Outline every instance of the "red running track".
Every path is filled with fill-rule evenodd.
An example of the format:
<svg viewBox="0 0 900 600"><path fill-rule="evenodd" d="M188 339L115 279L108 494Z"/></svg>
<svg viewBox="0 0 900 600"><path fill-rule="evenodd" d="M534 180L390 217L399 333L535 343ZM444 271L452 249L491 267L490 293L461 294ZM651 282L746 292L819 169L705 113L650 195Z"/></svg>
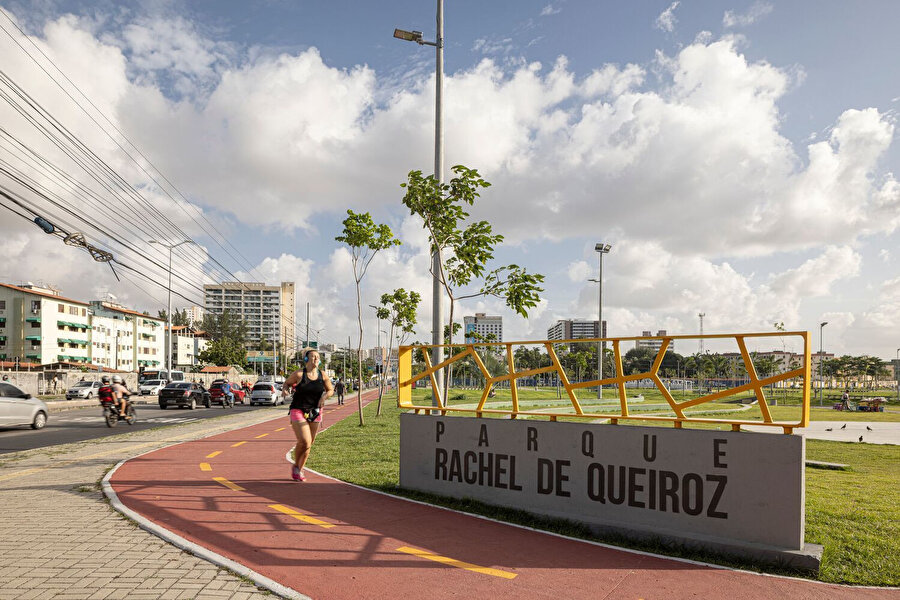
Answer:
<svg viewBox="0 0 900 600"><path fill-rule="evenodd" d="M702 599L835 599L900 598L900 589L851 588L715 568L609 548L472 517L371 492L310 473L305 483L292 482L285 455L295 442L285 413L284 419L271 421L223 434L154 451L122 464L110 481L121 501L129 508L170 531L244 565L269 578L316 599L402 598L406 600L455 598ZM355 400L348 396L346 406L328 406L324 426L355 414ZM365 448L358 448L347 460L366 461ZM439 562L412 552L426 551L455 563ZM234 490L212 478L221 477L243 489ZM288 510L310 520L301 520L283 511ZM208 463L210 471L201 470L201 463Z"/></svg>

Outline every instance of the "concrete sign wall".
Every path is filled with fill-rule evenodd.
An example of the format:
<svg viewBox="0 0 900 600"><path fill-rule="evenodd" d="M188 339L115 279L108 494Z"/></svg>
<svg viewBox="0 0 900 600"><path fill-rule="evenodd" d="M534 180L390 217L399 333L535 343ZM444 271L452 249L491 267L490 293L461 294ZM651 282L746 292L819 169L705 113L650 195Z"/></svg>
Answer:
<svg viewBox="0 0 900 600"><path fill-rule="evenodd" d="M804 548L804 440L802 436L744 432L666 429L668 428L429 416L401 414L401 487L455 497L468 497L490 503L599 526L636 531L667 538L769 546L791 552Z"/></svg>

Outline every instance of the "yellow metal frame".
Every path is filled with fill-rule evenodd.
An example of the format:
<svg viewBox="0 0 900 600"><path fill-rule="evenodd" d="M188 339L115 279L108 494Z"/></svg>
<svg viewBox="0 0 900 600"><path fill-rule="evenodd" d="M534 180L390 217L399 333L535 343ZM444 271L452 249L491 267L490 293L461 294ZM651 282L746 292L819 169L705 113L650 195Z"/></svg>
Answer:
<svg viewBox="0 0 900 600"><path fill-rule="evenodd" d="M446 348L452 345L431 345L399 346L398 405L401 409L419 411L436 411L443 415L450 413L473 413L478 417L488 414L504 415L514 419L520 416L547 417L553 422L560 418L609 419L613 425L620 420L655 421L671 422L677 428L681 428L683 423L729 424L734 431L739 431L742 425L762 425L782 428L787 435L795 428L806 427L809 422L810 398L810 335L808 331L685 336L600 338L468 344L455 344L451 347L466 349L436 365L432 365L428 349L436 347ZM696 340L700 339L732 339L736 341L750 381L745 384L681 402L676 401L662 382L658 373L667 349L673 340ZM617 373L622 374L621 342L654 339L661 340L661 346L649 371L631 375L623 375L579 383L570 383L554 349L557 344L611 342ZM414 405L411 400L413 383L428 377L436 387L435 372L468 356L472 358L487 381L476 409L446 406L441 398L438 406ZM761 379L757 374L746 344L747 338L792 337L802 338L804 362L802 367ZM575 413L523 411L519 406L517 379L552 371L557 374L571 401ZM698 418L686 416L683 410L753 390L762 416L762 421ZM772 419L764 390L765 386L797 377L803 377L801 416L798 422L777 422ZM652 380L674 413L674 417L629 414L625 382L643 379ZM573 390L600 385L616 384L620 407L619 413L585 413ZM512 346L543 345L551 359L552 365L516 372ZM474 347L505 347L508 373L492 378ZM509 381L512 403L512 410L485 408L492 386L501 381ZM426 369L417 375L412 376L412 356L416 349L423 350Z"/></svg>

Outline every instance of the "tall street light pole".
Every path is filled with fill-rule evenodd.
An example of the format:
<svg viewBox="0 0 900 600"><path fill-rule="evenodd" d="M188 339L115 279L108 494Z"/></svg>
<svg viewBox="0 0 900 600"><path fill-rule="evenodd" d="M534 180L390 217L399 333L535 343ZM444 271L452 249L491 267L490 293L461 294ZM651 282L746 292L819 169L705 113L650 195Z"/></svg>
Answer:
<svg viewBox="0 0 900 600"><path fill-rule="evenodd" d="M422 32L395 29L393 37L407 41L413 41L421 45L435 46L436 57L435 137L434 176L439 187L442 183L443 170L442 92L443 86L443 52L444 40L443 17L443 0L437 0L436 19L436 39L433 43L423 40ZM435 251L432 256L433 287L432 328L432 364L436 365L443 361L443 352L440 346L443 342L443 316L442 306L443 292L440 278L441 264L439 252ZM442 373L438 370L433 381L437 382L433 390L433 406L439 406L439 398L441 397Z"/></svg>
<svg viewBox="0 0 900 600"><path fill-rule="evenodd" d="M598 286L598 331L600 339L598 350L598 369L599 379L603 380L603 354L605 349L605 345L602 315L602 273L603 255L609 253L611 249L611 245L600 242L595 245L595 250L599 255L599 274L597 282ZM602 399L602 383L598 385L597 399Z"/></svg>
<svg viewBox="0 0 900 600"><path fill-rule="evenodd" d="M171 382L171 374L172 370L171 359L172 327L171 318L172 304L171 300L172 290L172 286L171 282L172 276L172 253L174 249L184 244L195 243L191 240L185 240L175 243L166 243L154 240L148 240L152 244L157 244L166 248L169 250L168 274L168 281L167 290L168 294L167 307L167 329L166 346L165 350L166 354L167 376L167 380Z"/></svg>
<svg viewBox="0 0 900 600"><path fill-rule="evenodd" d="M820 341L819 364L819 400L820 406L822 406L823 400L824 385L823 380L823 365L824 361L823 342L823 329L829 322L820 322Z"/></svg>

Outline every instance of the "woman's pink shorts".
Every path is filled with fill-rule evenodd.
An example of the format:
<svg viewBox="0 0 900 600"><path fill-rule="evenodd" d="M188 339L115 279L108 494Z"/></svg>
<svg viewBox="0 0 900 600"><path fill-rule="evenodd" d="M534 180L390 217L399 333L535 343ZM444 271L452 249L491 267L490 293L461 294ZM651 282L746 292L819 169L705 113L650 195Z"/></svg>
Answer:
<svg viewBox="0 0 900 600"><path fill-rule="evenodd" d="M317 423L321 423L323 420L323 413L320 408L320 411L316 418L311 421L308 418L308 413L298 409L293 409L289 411L289 413L291 422L307 421Z"/></svg>

